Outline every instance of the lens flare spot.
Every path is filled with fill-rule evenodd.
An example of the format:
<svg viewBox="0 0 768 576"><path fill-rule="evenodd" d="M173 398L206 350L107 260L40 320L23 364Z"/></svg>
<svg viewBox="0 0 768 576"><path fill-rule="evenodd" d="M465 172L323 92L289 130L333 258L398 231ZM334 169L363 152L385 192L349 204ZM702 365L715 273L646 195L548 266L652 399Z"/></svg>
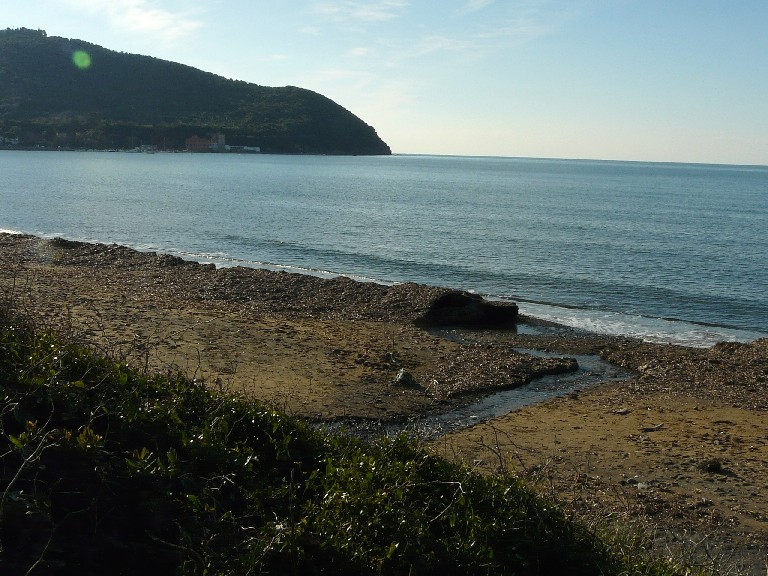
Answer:
<svg viewBox="0 0 768 576"><path fill-rule="evenodd" d="M91 58L87 51L82 50L78 50L73 53L72 58L73 62L78 69L85 70L91 66Z"/></svg>

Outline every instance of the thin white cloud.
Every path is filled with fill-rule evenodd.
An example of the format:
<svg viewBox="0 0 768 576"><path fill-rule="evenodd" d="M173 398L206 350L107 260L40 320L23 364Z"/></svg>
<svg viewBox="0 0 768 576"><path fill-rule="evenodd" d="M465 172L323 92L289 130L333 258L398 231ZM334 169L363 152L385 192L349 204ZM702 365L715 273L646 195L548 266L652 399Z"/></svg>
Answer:
<svg viewBox="0 0 768 576"><path fill-rule="evenodd" d="M356 47L346 52L345 57L350 58L362 58L368 56L372 54L372 49L365 47Z"/></svg>
<svg viewBox="0 0 768 576"><path fill-rule="evenodd" d="M257 60L263 62L281 62L286 61L291 59L289 55L283 54L271 54L267 55L261 56L254 58Z"/></svg>
<svg viewBox="0 0 768 576"><path fill-rule="evenodd" d="M182 10L171 10L161 6L157 1L147 0L60 0L61 3L69 6L73 9L104 17L111 28L139 34L159 34L162 40L171 42L188 36L202 27L204 23L200 17L202 11L200 7Z"/></svg>
<svg viewBox="0 0 768 576"><path fill-rule="evenodd" d="M479 11L495 2L495 0L468 0L465 4L459 11L460 14L467 14Z"/></svg>
<svg viewBox="0 0 768 576"><path fill-rule="evenodd" d="M466 39L446 36L431 35L422 39L415 49L419 55L431 54L437 52L463 52L472 46L472 42Z"/></svg>
<svg viewBox="0 0 768 576"><path fill-rule="evenodd" d="M520 43L528 41L547 34L553 31L557 27L550 22L540 20L525 18L514 18L495 28L488 29L478 34L476 38L488 41L495 41L501 39L511 40Z"/></svg>
<svg viewBox="0 0 768 576"><path fill-rule="evenodd" d="M470 57L504 49L512 45L521 45L552 33L563 27L579 4L570 4L554 2L550 0L521 0L502 5L495 6L504 9L492 23L479 23L462 31L444 34L433 33L411 44L409 52L410 56L420 56L438 53L456 53L466 57ZM463 16L490 6L496 0L467 0L458 16Z"/></svg>
<svg viewBox="0 0 768 576"><path fill-rule="evenodd" d="M379 22L391 20L400 16L409 4L406 0L381 0L373 2L362 0L338 0L331 2L322 2L315 5L314 13L340 21Z"/></svg>
<svg viewBox="0 0 768 576"><path fill-rule="evenodd" d="M318 37L322 35L320 28L316 26L304 26L299 28L298 32L306 35Z"/></svg>

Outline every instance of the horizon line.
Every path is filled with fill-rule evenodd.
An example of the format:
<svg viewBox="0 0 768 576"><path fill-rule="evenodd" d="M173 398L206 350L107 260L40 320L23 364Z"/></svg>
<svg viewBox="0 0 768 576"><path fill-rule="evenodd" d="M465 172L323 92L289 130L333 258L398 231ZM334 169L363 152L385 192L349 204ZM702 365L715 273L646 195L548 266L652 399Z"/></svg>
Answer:
<svg viewBox="0 0 768 576"><path fill-rule="evenodd" d="M745 164L722 162L688 161L660 160L618 159L601 158L579 157L539 156L518 156L512 155L439 153L417 152L396 152L392 151L391 156L421 156L455 158L461 158L529 160L563 161L582 162L609 162L622 163L684 165L705 166L728 166L746 168L753 168L768 169L768 163L764 164Z"/></svg>

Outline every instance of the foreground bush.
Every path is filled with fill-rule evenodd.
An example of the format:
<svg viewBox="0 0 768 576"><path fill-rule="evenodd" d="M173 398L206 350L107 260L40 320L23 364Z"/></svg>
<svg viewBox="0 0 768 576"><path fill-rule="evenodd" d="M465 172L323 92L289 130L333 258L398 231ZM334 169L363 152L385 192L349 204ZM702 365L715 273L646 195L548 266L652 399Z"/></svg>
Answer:
<svg viewBox="0 0 768 576"><path fill-rule="evenodd" d="M591 532L569 521L558 508L537 498L512 477L484 477L430 453L404 437L365 442L338 435L325 435L272 409L234 397L218 394L179 374L147 375L5 316L0 316L0 491L0 574L128 574L144 572L167 574L668 574L669 568L637 562L615 552Z"/></svg>

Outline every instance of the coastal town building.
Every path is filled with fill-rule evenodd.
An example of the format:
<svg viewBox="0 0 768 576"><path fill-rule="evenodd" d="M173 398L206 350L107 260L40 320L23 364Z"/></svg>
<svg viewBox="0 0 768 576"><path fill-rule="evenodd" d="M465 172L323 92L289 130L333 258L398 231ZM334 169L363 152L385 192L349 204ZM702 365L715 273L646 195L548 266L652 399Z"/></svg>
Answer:
<svg viewBox="0 0 768 576"><path fill-rule="evenodd" d="M210 152L212 143L210 139L201 138L197 135L193 135L185 140L185 150L192 152Z"/></svg>
<svg viewBox="0 0 768 576"><path fill-rule="evenodd" d="M242 153L261 153L260 147L252 146L231 146L226 144L226 139L225 135L221 133L217 133L207 138L202 138L197 135L193 135L185 140L185 149L190 152L219 152Z"/></svg>

